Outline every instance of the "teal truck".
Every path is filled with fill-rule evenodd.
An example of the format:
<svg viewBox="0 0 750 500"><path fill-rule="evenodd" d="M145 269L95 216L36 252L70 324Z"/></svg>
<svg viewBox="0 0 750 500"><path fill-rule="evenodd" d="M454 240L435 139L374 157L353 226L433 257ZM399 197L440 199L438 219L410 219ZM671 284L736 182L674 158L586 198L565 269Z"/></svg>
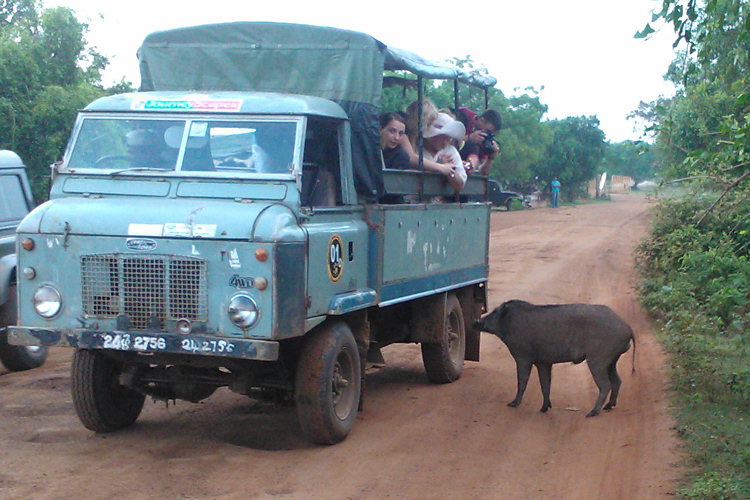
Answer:
<svg viewBox="0 0 750 500"><path fill-rule="evenodd" d="M20 371L39 367L45 362L48 350L40 346L17 346L9 344L7 338L7 327L16 324L17 309L16 304L17 263L15 228L34 206L30 187L26 173L26 168L21 158L14 152L7 150L0 150L0 360L7 369L14 371Z"/></svg>
<svg viewBox="0 0 750 500"><path fill-rule="evenodd" d="M151 33L140 47L141 92L100 98L80 112L62 161L54 165L50 200L32 211L18 227L19 321L8 330L15 345L72 346L72 397L79 418L88 429L104 433L128 426L138 418L146 396L198 402L223 386L250 397L294 401L303 433L313 442L332 444L346 438L362 405L366 360L382 359L380 348L395 343L420 343L427 377L436 384L458 380L465 360L479 360L479 332L471 326L486 308L489 213L485 177L470 177L459 201L441 177L421 171L383 171L377 120L383 83L417 83L421 94L424 78L444 78L486 89L496 83L493 78L463 72L387 46L369 36L339 29L271 23L230 23ZM437 195L456 202L432 204Z"/></svg>

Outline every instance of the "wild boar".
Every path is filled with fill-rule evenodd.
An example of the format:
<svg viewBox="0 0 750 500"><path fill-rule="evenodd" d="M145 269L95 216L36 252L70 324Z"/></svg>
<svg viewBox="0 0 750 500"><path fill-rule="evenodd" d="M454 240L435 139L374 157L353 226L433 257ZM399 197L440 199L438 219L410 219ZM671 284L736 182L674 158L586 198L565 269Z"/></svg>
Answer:
<svg viewBox="0 0 750 500"><path fill-rule="evenodd" d="M507 406L519 406L526 388L532 365L536 365L543 396L542 412L546 412L551 406L550 398L551 368L554 363L571 362L577 364L586 360L590 371L599 390L599 395L593 408L586 417L598 415L610 390L612 395L603 409L608 410L615 407L621 383L616 367L619 357L629 349L631 339L633 343L632 369L635 373L635 338L631 327L607 306L582 304L536 305L521 300L512 300L504 303L476 322L475 327L498 336L507 346L517 365L517 395Z"/></svg>

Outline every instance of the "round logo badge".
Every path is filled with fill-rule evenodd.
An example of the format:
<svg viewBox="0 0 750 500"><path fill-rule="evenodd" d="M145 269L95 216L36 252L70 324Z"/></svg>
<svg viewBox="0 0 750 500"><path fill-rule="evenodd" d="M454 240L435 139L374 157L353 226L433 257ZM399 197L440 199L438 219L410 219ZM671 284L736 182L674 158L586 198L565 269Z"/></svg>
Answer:
<svg viewBox="0 0 750 500"><path fill-rule="evenodd" d="M126 246L129 250L140 251L150 251L156 249L157 243L155 240L146 238L128 238L126 241Z"/></svg>
<svg viewBox="0 0 750 500"><path fill-rule="evenodd" d="M329 277L333 282L337 282L341 276L343 271L343 260L342 256L343 250L343 243L341 237L337 234L333 234L329 242L328 249L328 273Z"/></svg>

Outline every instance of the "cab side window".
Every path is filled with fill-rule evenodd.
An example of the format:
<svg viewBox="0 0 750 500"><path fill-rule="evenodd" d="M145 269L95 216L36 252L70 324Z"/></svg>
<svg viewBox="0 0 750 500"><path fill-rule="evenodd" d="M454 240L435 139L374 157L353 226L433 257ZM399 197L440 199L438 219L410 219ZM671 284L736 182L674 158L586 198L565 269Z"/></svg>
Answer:
<svg viewBox="0 0 750 500"><path fill-rule="evenodd" d="M302 206L319 207L332 207L342 204L342 196L338 139L338 121L311 118L308 123L303 159L302 190L301 196Z"/></svg>

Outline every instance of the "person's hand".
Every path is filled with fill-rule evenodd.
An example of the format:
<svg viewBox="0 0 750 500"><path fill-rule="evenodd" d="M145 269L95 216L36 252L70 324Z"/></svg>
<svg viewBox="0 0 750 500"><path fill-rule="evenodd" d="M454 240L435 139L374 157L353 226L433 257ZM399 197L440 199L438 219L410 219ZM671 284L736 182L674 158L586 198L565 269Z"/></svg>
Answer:
<svg viewBox="0 0 750 500"><path fill-rule="evenodd" d="M444 175L449 178L455 176L454 166L453 163L444 163L440 162L442 163L438 163L440 171L441 174Z"/></svg>
<svg viewBox="0 0 750 500"><path fill-rule="evenodd" d="M452 155L446 154L440 154L437 159L438 163L447 165L452 166L458 166L454 164L454 159Z"/></svg>
<svg viewBox="0 0 750 500"><path fill-rule="evenodd" d="M488 158L493 159L499 154L500 150L499 144L495 141L493 139L492 143L492 147L493 151L492 152L488 154Z"/></svg>
<svg viewBox="0 0 750 500"><path fill-rule="evenodd" d="M485 140L487 133L483 130L477 129L473 131L472 131L470 135L469 136L469 142L471 142L476 144L480 144Z"/></svg>
<svg viewBox="0 0 750 500"><path fill-rule="evenodd" d="M459 191L463 188L464 182L462 178L456 171L457 168L463 168L463 166L457 167L451 167L451 172L448 178L448 183L452 186L455 191Z"/></svg>

